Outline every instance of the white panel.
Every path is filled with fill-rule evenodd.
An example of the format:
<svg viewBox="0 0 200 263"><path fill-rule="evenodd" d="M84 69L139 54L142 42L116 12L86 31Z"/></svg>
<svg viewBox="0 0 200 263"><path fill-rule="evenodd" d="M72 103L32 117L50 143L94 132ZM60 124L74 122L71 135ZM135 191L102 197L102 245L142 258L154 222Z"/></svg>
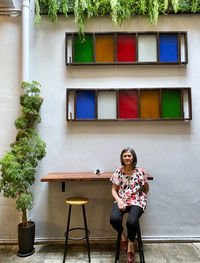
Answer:
<svg viewBox="0 0 200 263"><path fill-rule="evenodd" d="M189 101L188 90L184 90L183 93L183 104L184 118L189 118Z"/></svg>
<svg viewBox="0 0 200 263"><path fill-rule="evenodd" d="M112 91L102 91L98 92L98 119L116 119L116 92Z"/></svg>
<svg viewBox="0 0 200 263"><path fill-rule="evenodd" d="M185 35L181 35L181 62L185 62Z"/></svg>
<svg viewBox="0 0 200 263"><path fill-rule="evenodd" d="M138 35L138 61L141 62L156 62L157 60L157 46L156 35Z"/></svg>
<svg viewBox="0 0 200 263"><path fill-rule="evenodd" d="M72 63L72 37L68 36L67 37L67 63Z"/></svg>
<svg viewBox="0 0 200 263"><path fill-rule="evenodd" d="M69 91L68 96L68 119L74 119L74 91Z"/></svg>

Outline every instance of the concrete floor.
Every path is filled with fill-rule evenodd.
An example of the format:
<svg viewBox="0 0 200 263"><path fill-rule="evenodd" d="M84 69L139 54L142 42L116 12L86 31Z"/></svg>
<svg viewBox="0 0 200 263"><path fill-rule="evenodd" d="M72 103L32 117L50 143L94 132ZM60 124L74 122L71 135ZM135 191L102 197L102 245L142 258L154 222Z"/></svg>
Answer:
<svg viewBox="0 0 200 263"><path fill-rule="evenodd" d="M145 259L145 263L200 263L200 243L145 243L144 247ZM25 258L21 258L17 256L18 247L9 245L0 245L0 263L43 263L62 263L64 245L59 244L53 245L35 245L36 252L31 256ZM91 244L91 263L114 263L115 249L114 245L110 244L106 245ZM77 244L70 244L69 247L68 254L66 259L66 263L75 262L85 263L88 262L87 251L85 245ZM126 263L125 253L121 253L119 263ZM139 256L137 251L136 254L135 263L139 263Z"/></svg>

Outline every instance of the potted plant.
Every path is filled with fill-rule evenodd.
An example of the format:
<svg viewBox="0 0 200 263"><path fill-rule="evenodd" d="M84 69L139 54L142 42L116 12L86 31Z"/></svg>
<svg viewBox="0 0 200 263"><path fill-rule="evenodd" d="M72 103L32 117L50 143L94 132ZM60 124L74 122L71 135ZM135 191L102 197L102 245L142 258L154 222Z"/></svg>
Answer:
<svg viewBox="0 0 200 263"><path fill-rule="evenodd" d="M21 87L23 89L23 93L20 97L21 113L14 123L16 128L18 131L15 142L10 145L11 148L0 161L0 170L1 174L0 185L0 189L5 197L16 199L16 209L22 214L22 221L18 226L18 241L19 247L18 256L28 256L34 253L35 222L28 221L27 214L27 210L29 210L33 207L34 199L33 193L30 192L28 188L34 183L35 179L36 168L39 160L40 160L46 155L45 149L46 145L39 137L35 128L36 124L41 121L39 111L44 100L39 95L41 85L38 82L34 81L32 83L22 82Z"/></svg>

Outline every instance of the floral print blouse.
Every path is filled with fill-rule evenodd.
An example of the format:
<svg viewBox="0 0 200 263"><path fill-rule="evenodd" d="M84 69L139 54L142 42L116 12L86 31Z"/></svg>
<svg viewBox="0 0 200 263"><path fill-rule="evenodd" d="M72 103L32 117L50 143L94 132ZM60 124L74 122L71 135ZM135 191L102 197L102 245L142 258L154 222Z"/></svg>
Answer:
<svg viewBox="0 0 200 263"><path fill-rule="evenodd" d="M111 177L110 180L111 181L119 187L118 192L119 197L120 197L125 204L126 206L130 206L135 205L140 206L143 210L146 208L147 200L146 194L142 191L139 191L141 186L143 186L145 182L148 182L147 176L145 174L143 170L139 168L135 168L135 170L130 173L123 172L123 168L118 168Z"/></svg>

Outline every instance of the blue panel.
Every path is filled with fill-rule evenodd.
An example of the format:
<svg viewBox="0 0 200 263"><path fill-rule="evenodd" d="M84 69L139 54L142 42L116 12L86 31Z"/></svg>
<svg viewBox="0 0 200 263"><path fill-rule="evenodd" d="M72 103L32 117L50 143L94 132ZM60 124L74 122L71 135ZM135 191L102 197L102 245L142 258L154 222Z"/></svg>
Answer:
<svg viewBox="0 0 200 263"><path fill-rule="evenodd" d="M176 34L160 34L159 40L160 54L160 62L178 62L178 35Z"/></svg>
<svg viewBox="0 0 200 263"><path fill-rule="evenodd" d="M76 94L76 118L79 119L95 119L95 92L93 91L77 91Z"/></svg>

